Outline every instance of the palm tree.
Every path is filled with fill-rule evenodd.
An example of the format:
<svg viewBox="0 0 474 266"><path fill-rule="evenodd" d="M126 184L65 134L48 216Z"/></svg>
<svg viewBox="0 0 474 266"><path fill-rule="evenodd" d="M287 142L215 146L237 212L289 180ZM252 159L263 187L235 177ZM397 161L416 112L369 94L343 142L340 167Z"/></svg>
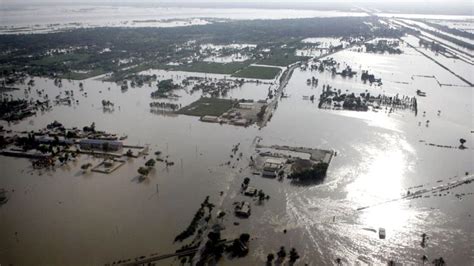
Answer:
<svg viewBox="0 0 474 266"><path fill-rule="evenodd" d="M277 254L278 258L284 259L286 256L286 252L284 247L282 246L281 245L280 249Z"/></svg>
<svg viewBox="0 0 474 266"><path fill-rule="evenodd" d="M296 250L294 249L296 248L292 248L290 251L290 262L294 262L292 263L296 262L297 259L300 258L300 257Z"/></svg>
<svg viewBox="0 0 474 266"><path fill-rule="evenodd" d="M424 233L420 236L422 237L421 246L424 248L426 244L426 241L427 237L426 233Z"/></svg>
<svg viewBox="0 0 474 266"><path fill-rule="evenodd" d="M426 255L423 255L422 258L423 266L428 260L428 259Z"/></svg>
<svg viewBox="0 0 474 266"><path fill-rule="evenodd" d="M433 264L436 266L442 266L446 265L446 264L443 258L441 256L440 258L433 260Z"/></svg>

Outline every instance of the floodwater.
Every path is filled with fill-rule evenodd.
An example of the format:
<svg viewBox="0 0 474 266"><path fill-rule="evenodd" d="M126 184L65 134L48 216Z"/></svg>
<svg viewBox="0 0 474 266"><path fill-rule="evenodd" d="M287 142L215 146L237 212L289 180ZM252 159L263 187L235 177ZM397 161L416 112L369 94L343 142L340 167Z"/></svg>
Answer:
<svg viewBox="0 0 474 266"><path fill-rule="evenodd" d="M237 192L245 175L251 177L251 184L272 197L261 206L252 203L252 214L249 219L237 219L230 212L225 219L225 237L235 237L244 232L251 233L250 254L242 259L222 261L224 265L261 265L269 252L277 252L280 246L295 247L302 257L299 262L313 265L332 264L337 257L348 264L361 263L383 264L390 260L414 264L421 263L421 257L426 254L430 260L442 256L449 265L471 265L474 261L474 207L472 194L460 199L453 194L474 192L474 184L464 185L436 195L411 200L401 199L411 187L418 186L427 189L460 179L468 172L474 172L474 149L449 149L426 145L422 140L430 143L457 146L460 138L466 139L468 148L473 146L473 92L457 78L411 48L403 46L404 55L369 54L346 50L331 56L342 65L348 64L356 71L367 69L384 82L381 87L362 83L358 76L351 79L297 68L284 92L289 96L280 100L270 122L262 129L252 126L247 128L200 122L197 117L151 113L149 109L151 87L130 88L124 93L117 84L91 79L83 82L87 97L80 94L77 81L63 81L63 88L54 87L52 80L37 77L35 89L46 89L52 100L60 91L73 89L80 104L71 106L55 106L52 111L32 117L10 127L15 130L41 129L54 120L64 123L66 127L83 126L95 122L97 129L128 135L127 143L149 145L152 153L158 149L176 165L167 168L159 163L149 178L142 182L138 181L136 170L145 162L146 158L132 159L111 175L95 173L81 174L80 165L88 161L99 162L87 156L52 171L32 171L29 160L0 157L1 187L10 191L10 200L0 208L0 264L41 265L97 265L144 255L173 252L179 245L172 244L174 237L186 228L206 194L220 208L230 211L233 201L245 199ZM249 157L255 153L254 146L256 137L261 137L261 143L331 149L337 151L323 185L299 186L251 175L248 165ZM411 112L398 110L389 115L383 110L376 113L324 110L302 96L320 95L324 83L337 89L378 94L414 96L417 89L427 92L427 97L418 97L418 116ZM266 97L269 84L247 83L226 97L262 99ZM186 75L222 78L217 75L152 70L160 79L169 78L180 80ZM182 89L178 103L187 104L200 97L199 93L189 95ZM230 158L232 146L239 143L243 158L240 162ZM104 112L100 104L103 99L112 101L116 105L114 113ZM381 241L373 230L386 228L387 238ZM313 76L319 79L319 87L308 86L305 81ZM420 246L422 232L430 236L425 248ZM435 79L423 76L434 76L443 83L453 86L439 86ZM11 94L22 96L21 90Z"/></svg>
<svg viewBox="0 0 474 266"><path fill-rule="evenodd" d="M216 7L212 8L207 5L202 7L179 5L162 5L155 3L137 3L121 4L111 3L89 4L80 2L74 3L42 3L38 4L24 3L1 3L0 4L0 34L33 33L40 33L51 32L76 28L105 27L172 27L208 24L213 20L232 19L280 19L325 17L370 16L360 8L354 8L349 11L333 10L262 8L230 8ZM375 14L387 18L391 17L415 19L441 19L452 22L459 22L472 21L472 16L441 15L382 13Z"/></svg>
<svg viewBox="0 0 474 266"><path fill-rule="evenodd" d="M445 181L455 176L462 177L466 171L473 172L474 152L429 147L418 141L423 139L435 143L457 146L459 136L465 136L472 141L473 101L472 87L440 87L432 81L421 78L410 79L412 75L436 74L442 79L450 80L450 74L406 48L408 53L400 55L375 55L346 52L337 53L333 57L340 62L344 61L353 66L363 64L362 69L370 69L385 82L381 88L364 85L373 94L388 93L412 96L417 88L427 92L428 97L419 99L419 112L417 117L412 113L398 111L389 116L385 113L318 110L317 104L302 100L302 96L319 95L322 84L329 84L338 89L363 90L362 84L355 77L351 80L310 71L295 71L286 90L290 97L282 100L272 120L260 135L265 144L284 144L292 146L310 146L336 150L338 154L331 164L328 177L323 185L304 187L293 186L288 183L254 177L251 182L272 196L271 200L262 207L253 208L260 222L248 221L258 240L256 257L263 261L268 253L278 251L279 246L294 247L299 251L304 249L304 260L314 265L332 264L337 257L351 265L356 261L383 265L389 260L411 264L420 264L423 254L431 258L442 256L455 265L472 265L474 259L473 210L472 198L459 200L452 194L474 190L473 184L451 191L449 196L408 201L404 200L385 203L406 194L408 188L420 185L429 188L438 185L437 180ZM364 228L379 230L379 226L387 229L387 239L379 240L378 235ZM305 80L313 75L319 78L319 88L305 85ZM430 245L423 249L420 245L422 232L430 235ZM418 126L418 121L431 120L430 127ZM375 206L361 211L354 211L362 206ZM441 117L436 115L437 109L443 110ZM399 79L409 84L393 83ZM426 118L421 114L426 110Z"/></svg>
<svg viewBox="0 0 474 266"><path fill-rule="evenodd" d="M25 7L17 4L12 5L6 4L0 4L0 26L17 27L32 27L40 30L46 27L59 26L59 28L72 26L83 27L103 26L138 27L154 26L155 27L170 26L165 20L181 20L188 21L188 23L181 23L174 26L181 26L190 25L189 19L202 19L194 23L203 24L206 18L221 19L274 19L324 17L359 16L368 16L363 12L348 12L333 10L308 10L274 9L234 8L209 8L187 7L183 6L175 7L166 7L157 5L149 6L136 6L132 5L126 6L111 4L93 5L89 5L82 3L73 3L49 5L32 5Z"/></svg>

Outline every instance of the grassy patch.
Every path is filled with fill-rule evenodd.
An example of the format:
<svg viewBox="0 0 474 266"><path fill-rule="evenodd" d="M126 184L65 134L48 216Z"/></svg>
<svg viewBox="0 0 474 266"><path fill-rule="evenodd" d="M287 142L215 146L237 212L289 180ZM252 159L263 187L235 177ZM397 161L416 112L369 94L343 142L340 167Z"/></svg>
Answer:
<svg viewBox="0 0 474 266"><path fill-rule="evenodd" d="M176 113L194 116L203 116L208 115L215 116L219 116L233 107L235 101L227 99L211 98L207 98L203 97L198 100L182 108Z"/></svg>
<svg viewBox="0 0 474 266"><path fill-rule="evenodd" d="M284 67L292 64L296 62L308 59L308 57L296 56L295 53L295 49L287 49L275 48L277 49L273 49L270 56L258 62L258 64L267 65L284 66Z"/></svg>
<svg viewBox="0 0 474 266"><path fill-rule="evenodd" d="M65 54L49 56L45 56L37 60L30 62L34 65L45 66L47 66L55 64L63 64L72 62L76 63L80 62L84 62L90 58L90 55L86 54L76 53L72 53L68 54Z"/></svg>
<svg viewBox="0 0 474 266"><path fill-rule="evenodd" d="M246 67L254 62L251 61L245 61L243 62L217 63L213 62L195 62L190 64L177 66L167 66L166 69L170 70L174 70L192 72L210 73L221 74L232 74Z"/></svg>
<svg viewBox="0 0 474 266"><path fill-rule="evenodd" d="M97 76L105 73L107 72L101 69L95 69L86 73L74 72L69 72L62 75L61 74L61 78L68 79L77 80L81 80Z"/></svg>
<svg viewBox="0 0 474 266"><path fill-rule="evenodd" d="M141 64L136 66L122 70L115 71L112 76L104 80L108 81L115 82L121 81L127 78L127 76L140 72L147 70L153 67L150 66L152 65L146 64Z"/></svg>
<svg viewBox="0 0 474 266"><path fill-rule="evenodd" d="M266 67L253 66L249 66L249 67L243 69L232 75L234 77L250 78L263 79L273 79L278 75L281 70L280 68Z"/></svg>
<svg viewBox="0 0 474 266"><path fill-rule="evenodd" d="M259 64L266 65L283 66L287 66L299 61L306 60L307 58L308 57L303 57L292 55L288 55L286 56L273 56L269 58L264 59L259 62Z"/></svg>

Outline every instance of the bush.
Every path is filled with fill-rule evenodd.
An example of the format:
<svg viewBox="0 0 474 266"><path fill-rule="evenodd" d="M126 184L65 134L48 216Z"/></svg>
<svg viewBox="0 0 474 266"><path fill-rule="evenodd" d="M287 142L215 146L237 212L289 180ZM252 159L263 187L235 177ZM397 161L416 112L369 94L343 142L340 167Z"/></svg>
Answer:
<svg viewBox="0 0 474 266"><path fill-rule="evenodd" d="M309 169L304 170L299 172L295 172L289 175L288 178L291 179L296 179L302 181L321 181L325 178L328 166L330 166L326 163L319 163L314 165Z"/></svg>

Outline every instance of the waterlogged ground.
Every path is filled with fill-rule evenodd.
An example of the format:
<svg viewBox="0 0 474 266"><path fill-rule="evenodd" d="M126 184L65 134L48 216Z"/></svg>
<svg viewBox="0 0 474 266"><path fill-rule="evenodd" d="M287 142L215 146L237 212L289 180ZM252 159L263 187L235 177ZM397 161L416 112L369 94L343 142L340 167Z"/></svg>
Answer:
<svg viewBox="0 0 474 266"><path fill-rule="evenodd" d="M23 6L20 2L1 5L0 10L2 17L0 24L0 33L17 33L48 32L73 28L96 27L171 27L207 24L211 21L226 19L272 19L351 16L368 16L363 12L349 12L333 10L312 10L278 9L235 8L191 7L161 6L156 4L134 5L99 4L99 5L79 3L51 4L33 5Z"/></svg>
<svg viewBox="0 0 474 266"><path fill-rule="evenodd" d="M297 68L284 92L288 97L280 100L271 120L263 130L254 126L247 128L201 122L195 117L150 113L152 87L130 88L124 93L116 84L93 80L83 82L87 97L81 95L77 82L63 81L63 89L55 87L52 80L37 78L35 88L45 88L53 99L61 90L73 89L80 104L71 106L55 106L53 111L32 117L10 127L15 130L41 129L54 120L64 123L66 127L83 126L95 122L98 129L128 135L127 144L149 144L151 151L160 150L176 165L167 168L159 164L149 178L142 182L138 181L136 170L146 161L142 158L130 160L113 174L82 173L79 166L86 161L100 162L87 156L53 171L33 171L28 160L0 157L1 187L10 191L10 201L0 209L0 264L45 265L58 264L96 265L151 254L173 252L179 245L173 245L173 237L186 228L206 194L221 209L230 210L234 201L244 199L237 191L245 176L251 177L251 184L272 197L261 205L252 202L252 216L248 219L236 219L230 211L224 220L226 237L234 237L243 232L251 233L250 254L244 259L223 261L225 265L258 265L263 263L268 253L277 251L280 246L295 247L301 256L299 263L313 265L332 264L337 257L351 265L357 262L382 264L390 260L417 265L425 254L430 260L442 256L449 265L471 265L474 260L473 183L438 193L428 193L417 199L401 199L407 192L431 188L461 179L468 172L473 173L474 151L434 147L420 141L458 147L460 138L467 139L467 147L473 147L473 91L457 78L411 48L403 47L404 55L382 55L345 51L331 55L336 61L350 65L356 71L367 69L384 82L381 87L363 84L358 76L351 79ZM251 175L248 165L249 156L254 154L256 141L260 138L262 143L332 149L337 152L323 184L314 186L299 186ZM426 98L418 97L418 115L408 111L353 112L317 109L317 104L302 98L311 95L318 97L325 83L342 90L415 96L417 88L428 93ZM269 84L246 83L243 87L232 92L226 97L261 99L266 97ZM154 71L159 79L170 78L178 80L195 73ZM182 89L178 103L187 104L200 97L199 93L189 95ZM238 161L230 157L232 146L238 143L244 158ZM115 103L115 112L104 112L100 103L104 98ZM380 227L386 228L387 238L381 241L375 231ZM313 76L319 79L319 87L308 86L305 81ZM422 232L429 236L425 249L420 246ZM434 75L440 83L453 86L442 86L433 78L423 77ZM224 77L219 75L199 74L208 77ZM12 93L17 96L23 95L23 90ZM460 198L454 194L472 193Z"/></svg>
<svg viewBox="0 0 474 266"><path fill-rule="evenodd" d="M422 199L408 200L396 200L407 194L407 189L417 186L428 189L457 180L461 180L466 171L473 172L473 151L467 150L437 148L420 143L419 140L457 146L459 137L464 136L472 140L472 90L467 87L440 87L433 81L415 78L411 79L412 75L436 74L442 80L451 80L450 76L429 61L409 52L396 56L363 54L348 51L337 54L333 57L352 65L359 63L374 72L385 82L381 88L362 84L357 77L352 80L314 72L296 70L286 90L289 97L281 101L271 122L260 134L266 144L283 144L295 146L307 146L334 149L338 152L332 163L325 183L319 186L301 187L289 185L286 181L282 182L256 177L252 178L255 187L262 188L273 197L261 207L255 207L251 218L260 221L243 221L255 234L257 251L249 261L259 258L262 262L268 253L278 251L279 246L294 247L304 255L303 260L313 265L332 264L337 257L350 265L357 261L366 263L383 264L390 260L410 264L420 264L423 254L431 258L442 256L455 265L470 265L474 260L473 243L473 213L472 196L458 200L455 193L472 193L474 187L472 183L443 193L442 198L431 193ZM415 117L413 113L397 111L389 116L384 112L367 112L331 111L317 109L317 103L303 100L303 96L319 95L323 83L342 89L366 89L373 94L382 93L398 93L413 96L416 88L428 92L428 98L419 98L419 114ZM319 88L313 88L305 84L305 80L313 75L319 78ZM426 248L420 246L422 232L431 236ZM379 240L377 232L380 226L387 230L387 239ZM230 202L243 197L230 195ZM424 126L427 119L431 120L429 127ZM371 206L359 212L356 208ZM437 116L437 109L442 109L441 116ZM408 84L394 83L402 80Z"/></svg>

